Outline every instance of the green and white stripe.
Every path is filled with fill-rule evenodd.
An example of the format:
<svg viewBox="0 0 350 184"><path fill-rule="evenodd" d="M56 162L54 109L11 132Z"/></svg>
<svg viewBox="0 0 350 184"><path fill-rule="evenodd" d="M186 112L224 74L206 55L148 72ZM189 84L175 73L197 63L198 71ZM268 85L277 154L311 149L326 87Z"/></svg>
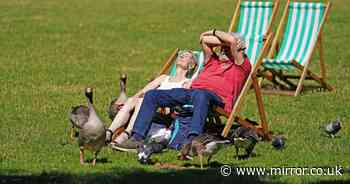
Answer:
<svg viewBox="0 0 350 184"><path fill-rule="evenodd" d="M279 53L277 54L276 58L272 59L264 59L264 66L269 68L280 69L285 69L289 70L295 68L290 64L294 60L304 66L309 60L311 56L313 48L317 42L317 38L323 19L325 11L325 5L322 3L314 3L298 2L294 2L289 5L289 9L288 20L285 32Z"/></svg>
<svg viewBox="0 0 350 184"><path fill-rule="evenodd" d="M269 1L264 2L262 1L243 1L240 6L240 18L237 32L241 34L244 38L246 42L247 47L246 52L250 60L251 64L255 64L258 56L263 45L263 38L266 32L267 32L268 26L270 22L273 7L273 3Z"/></svg>

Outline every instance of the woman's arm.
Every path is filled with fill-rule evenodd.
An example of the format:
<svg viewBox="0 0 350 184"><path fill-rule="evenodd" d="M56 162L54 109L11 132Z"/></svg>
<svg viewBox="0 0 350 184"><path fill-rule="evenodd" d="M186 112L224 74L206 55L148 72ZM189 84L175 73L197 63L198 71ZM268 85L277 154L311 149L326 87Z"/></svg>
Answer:
<svg viewBox="0 0 350 184"><path fill-rule="evenodd" d="M135 94L135 97L142 97L147 91L158 88L163 81L164 81L167 76L167 75L162 74L164 75L162 75L160 76L155 79L149 83L141 90Z"/></svg>

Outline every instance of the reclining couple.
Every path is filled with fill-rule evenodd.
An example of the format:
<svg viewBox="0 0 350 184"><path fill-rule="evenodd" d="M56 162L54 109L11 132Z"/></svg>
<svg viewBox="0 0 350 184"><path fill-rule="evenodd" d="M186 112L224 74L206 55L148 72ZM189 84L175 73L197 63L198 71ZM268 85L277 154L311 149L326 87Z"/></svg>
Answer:
<svg viewBox="0 0 350 184"><path fill-rule="evenodd" d="M171 77L163 75L154 80L134 96L129 99L116 116L107 132L107 140L110 140L113 131L122 126L129 120L130 114L133 110L135 112L130 119L128 127L115 141L114 148L121 150L128 151L136 150L137 147L142 144L148 133L151 127L152 120L159 107L174 107L189 104L193 105L191 121L189 123L190 130L186 132L184 144L191 142L193 138L201 134L203 130L210 107L215 106L221 107L227 112L231 111L234 103L240 93L251 70L250 62L244 53L245 45L243 39L238 35L234 33L228 33L214 29L205 32L200 35L200 41L204 55L204 68L196 78L192 80L186 78L186 75L195 63L195 58L192 52L186 52L182 54L177 58L176 63L177 68L175 77ZM212 48L220 46L223 54L217 55Z"/></svg>

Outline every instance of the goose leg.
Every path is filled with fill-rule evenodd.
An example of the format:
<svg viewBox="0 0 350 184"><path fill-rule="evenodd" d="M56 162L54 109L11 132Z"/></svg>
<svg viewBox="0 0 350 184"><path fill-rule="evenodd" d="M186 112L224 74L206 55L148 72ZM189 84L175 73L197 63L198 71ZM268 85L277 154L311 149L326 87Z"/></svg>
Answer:
<svg viewBox="0 0 350 184"><path fill-rule="evenodd" d="M203 168L203 155L201 154L199 154L200 163L201 167L202 170Z"/></svg>
<svg viewBox="0 0 350 184"><path fill-rule="evenodd" d="M82 147L80 150L80 164L83 165L85 164L84 159L84 150Z"/></svg>
<svg viewBox="0 0 350 184"><path fill-rule="evenodd" d="M94 153L94 157L93 158L92 165L95 166L96 164L97 156L99 152L97 151L95 152Z"/></svg>
<svg viewBox="0 0 350 184"><path fill-rule="evenodd" d="M207 160L207 164L209 168L210 161L212 157L212 155L209 155L208 159Z"/></svg>
<svg viewBox="0 0 350 184"><path fill-rule="evenodd" d="M76 135L76 131L74 127L71 127L70 134L70 143L73 143L75 139L77 136Z"/></svg>

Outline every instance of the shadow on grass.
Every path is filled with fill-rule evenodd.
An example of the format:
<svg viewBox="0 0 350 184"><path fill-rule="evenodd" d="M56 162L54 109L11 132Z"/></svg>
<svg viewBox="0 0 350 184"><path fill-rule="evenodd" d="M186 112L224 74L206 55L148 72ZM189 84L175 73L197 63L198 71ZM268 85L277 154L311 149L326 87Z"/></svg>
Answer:
<svg viewBox="0 0 350 184"><path fill-rule="evenodd" d="M127 170L119 168L115 168L104 173L95 173L73 174L61 172L46 172L36 175L26 175L16 174L16 171L3 171L10 174L4 174L0 171L0 184L11 183L119 183L138 183L167 184L192 183L190 184L199 183L244 183L269 183L264 178L252 176L238 176L234 174L225 177L220 174L220 168L210 168L206 170L194 169L175 170L173 169L163 169L156 171L148 171L140 169L133 169Z"/></svg>
<svg viewBox="0 0 350 184"><path fill-rule="evenodd" d="M198 183L202 184L209 183L207 184L220 183L231 183L248 184L252 183L267 184L271 184L284 183L280 176L275 176L265 177L254 175L256 176L240 176L236 173L233 172L230 176L222 176L220 172L220 167L216 168L212 166L220 166L220 163L214 162L210 164L210 168L202 170L198 169L159 169L155 171L150 171L138 168L132 168L128 169L116 167L104 172L75 174L62 172L44 172L40 174L27 175L21 174L24 171L16 170L12 170L0 171L0 184L13 183L29 183L27 184L36 183L93 183L117 183L123 184L136 183L169 184L173 184L188 183L193 184ZM349 178L344 180L322 180L311 182L313 184L337 184L350 183ZM195 167L199 165L191 165Z"/></svg>
<svg viewBox="0 0 350 184"><path fill-rule="evenodd" d="M336 181L332 180L334 181L328 180L330 181L325 180L327 181L319 181L309 183L311 184L349 184L350 182L350 180L342 181L338 180L340 181Z"/></svg>

